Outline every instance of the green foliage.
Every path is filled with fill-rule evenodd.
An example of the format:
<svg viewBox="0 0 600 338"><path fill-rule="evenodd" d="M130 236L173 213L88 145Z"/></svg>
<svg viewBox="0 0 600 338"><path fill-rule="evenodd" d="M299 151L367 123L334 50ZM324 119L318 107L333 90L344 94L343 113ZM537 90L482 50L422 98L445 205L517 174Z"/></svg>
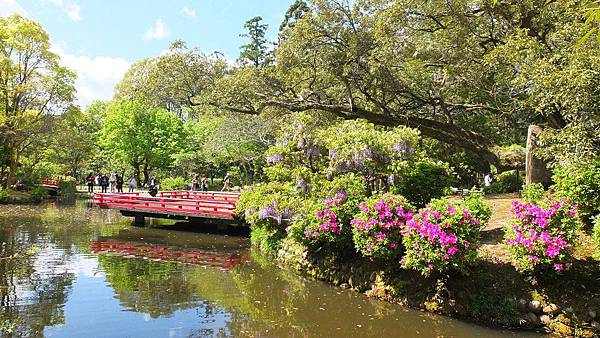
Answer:
<svg viewBox="0 0 600 338"><path fill-rule="evenodd" d="M262 23L262 17L257 16L250 19L244 24L244 28L247 29L247 33L239 35L242 37L250 39L250 43L241 46L241 50L239 60L247 62L257 67L267 65L269 62L269 58L267 52L267 41L265 37L268 25Z"/></svg>
<svg viewBox="0 0 600 338"><path fill-rule="evenodd" d="M551 188L555 191L557 198L566 198L577 205L581 216L588 221L593 216L600 213L600 159L596 159L590 161L580 162L554 168L553 178L555 185Z"/></svg>
<svg viewBox="0 0 600 338"><path fill-rule="evenodd" d="M398 177L392 189L393 192L406 197L408 201L418 207L423 207L432 199L444 196L448 188L450 187L454 180L449 174L449 169L447 164L437 163L427 159L412 163L398 167Z"/></svg>
<svg viewBox="0 0 600 338"><path fill-rule="evenodd" d="M110 104L106 111L104 118L104 124L100 136L100 143L106 152L114 158L124 164L128 164L134 171L136 178L140 183L140 174L144 169L144 183L148 180L150 171L157 168L168 169L172 164L172 155L178 152L183 147L186 136L182 121L172 114L163 109L150 108L140 101L121 100Z"/></svg>
<svg viewBox="0 0 600 338"><path fill-rule="evenodd" d="M4 203L8 201L10 197L10 193L5 189L0 187L0 203Z"/></svg>
<svg viewBox="0 0 600 338"><path fill-rule="evenodd" d="M523 185L523 179L515 170L503 172L496 176L490 186L484 187L484 192L493 194L508 193L513 193L519 191Z"/></svg>
<svg viewBox="0 0 600 338"><path fill-rule="evenodd" d="M542 200L546 196L546 192L543 185L540 183L532 183L523 185L522 189L521 196L526 202L530 203L534 203Z"/></svg>
<svg viewBox="0 0 600 338"><path fill-rule="evenodd" d="M443 272L450 270L463 271L477 260L477 249L480 239L480 231L485 225L491 214L489 206L485 205L480 196L474 195L461 202L453 201L446 199L433 200L427 209L421 210L411 221L407 222L407 227L404 233L403 242L406 252L400 264L405 268L417 270L426 276L434 271Z"/></svg>
<svg viewBox="0 0 600 338"><path fill-rule="evenodd" d="M172 178L169 177L162 179L160 183L161 189L161 190L165 190L169 191L174 190L186 190L188 187L188 182L185 178L181 177Z"/></svg>
<svg viewBox="0 0 600 338"><path fill-rule="evenodd" d="M360 211L351 222L353 239L356 250L361 254L366 257L379 259L388 262L396 261L402 253L402 231L406 223L412 218L413 212L413 208L404 197L390 194L386 194L382 196L374 196L359 204Z"/></svg>
<svg viewBox="0 0 600 338"><path fill-rule="evenodd" d="M35 186L34 188L29 191L29 192L31 196L31 200L35 202L39 202L47 198L48 198L48 189L42 186Z"/></svg>
<svg viewBox="0 0 600 338"><path fill-rule="evenodd" d="M482 194L477 192L470 192L465 198L459 206L469 211L473 218L478 220L482 228L486 226L490 219L492 214L492 210L489 204L483 200Z"/></svg>
<svg viewBox="0 0 600 338"><path fill-rule="evenodd" d="M592 238L596 246L596 249L595 258L600 260L600 214L599 214L594 217Z"/></svg>
<svg viewBox="0 0 600 338"><path fill-rule="evenodd" d="M61 178L61 180L59 186L59 190L61 195L64 196L74 196L76 192L77 181L74 177L68 176L67 177Z"/></svg>
<svg viewBox="0 0 600 338"><path fill-rule="evenodd" d="M242 193L236 207L236 213L241 217L251 226L252 232L256 234L257 243L262 247L267 249L267 253L274 254L279 245L280 241L287 236L286 231L294 215L298 214L302 206L301 200L297 197L295 188L289 183L283 184L275 182L271 182L266 184L260 184L252 187Z"/></svg>
<svg viewBox="0 0 600 338"><path fill-rule="evenodd" d="M51 52L50 39L40 24L16 14L6 17L0 17L0 93L0 136L4 157L0 163L4 167L8 166L7 186L14 185L21 158L29 147L35 149L35 145L51 133L53 116L58 115L73 101L75 73L60 65L58 55Z"/></svg>

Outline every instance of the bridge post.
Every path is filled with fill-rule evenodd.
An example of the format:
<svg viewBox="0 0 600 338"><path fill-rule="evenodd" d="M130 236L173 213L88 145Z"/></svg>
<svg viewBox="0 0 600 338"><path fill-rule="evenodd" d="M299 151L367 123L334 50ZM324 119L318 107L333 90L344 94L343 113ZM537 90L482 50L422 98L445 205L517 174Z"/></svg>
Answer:
<svg viewBox="0 0 600 338"><path fill-rule="evenodd" d="M134 222L135 226L143 227L145 224L145 219L143 215L136 214L134 217Z"/></svg>

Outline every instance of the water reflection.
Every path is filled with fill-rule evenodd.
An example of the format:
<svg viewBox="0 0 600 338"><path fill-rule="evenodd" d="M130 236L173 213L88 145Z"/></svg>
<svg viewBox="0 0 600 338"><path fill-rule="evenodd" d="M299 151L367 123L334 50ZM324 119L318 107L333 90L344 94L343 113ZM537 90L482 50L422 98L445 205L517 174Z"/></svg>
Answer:
<svg viewBox="0 0 600 338"><path fill-rule="evenodd" d="M150 229L130 227L129 221L110 211L86 208L78 202L67 206L56 204L39 207L0 206L0 283L2 335L18 337L88 337L92 336L115 337L180 337L198 336L309 337L315 336L344 337L354 336L367 337L426 337L503 336L515 334L490 330L443 317L407 310L396 305L372 300L358 294L299 277L295 274L274 266L271 261L251 252L247 238L176 231L171 229Z"/></svg>

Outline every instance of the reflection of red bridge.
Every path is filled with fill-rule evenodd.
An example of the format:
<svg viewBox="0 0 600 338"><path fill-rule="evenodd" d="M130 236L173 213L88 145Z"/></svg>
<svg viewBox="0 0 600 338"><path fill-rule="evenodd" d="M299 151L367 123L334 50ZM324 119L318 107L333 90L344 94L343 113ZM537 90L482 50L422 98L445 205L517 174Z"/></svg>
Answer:
<svg viewBox="0 0 600 338"><path fill-rule="evenodd" d="M144 258L169 261L220 268L229 270L238 265L249 261L249 254L227 254L201 251L192 249L186 249L160 246L130 242L104 241L92 241L92 251L97 254L109 254L140 258Z"/></svg>
<svg viewBox="0 0 600 338"><path fill-rule="evenodd" d="M229 221L234 220L234 212L240 193L221 192L178 191L167 191L160 192L158 196L152 197L144 193L95 193L93 196L94 205L104 208L115 209L119 210L124 216L135 217L135 221L137 225L144 225L144 217L163 218L185 220L191 221L213 219Z"/></svg>

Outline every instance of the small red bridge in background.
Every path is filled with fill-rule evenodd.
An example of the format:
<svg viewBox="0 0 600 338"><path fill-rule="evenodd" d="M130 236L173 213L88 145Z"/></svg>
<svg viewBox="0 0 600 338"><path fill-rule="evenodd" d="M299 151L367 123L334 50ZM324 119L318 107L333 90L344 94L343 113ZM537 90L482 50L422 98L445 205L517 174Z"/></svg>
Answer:
<svg viewBox="0 0 600 338"><path fill-rule="evenodd" d="M40 185L46 188L50 191L56 192L59 189L61 181L60 179L56 179L47 178L40 180Z"/></svg>
<svg viewBox="0 0 600 338"><path fill-rule="evenodd" d="M93 193L93 204L101 208L114 209L119 210L122 215L135 218L135 224L140 226L144 224L145 217L171 219L191 221L208 221L212 220L235 223L236 218L234 212L240 194L229 192L172 191L164 191L153 197L145 193Z"/></svg>

